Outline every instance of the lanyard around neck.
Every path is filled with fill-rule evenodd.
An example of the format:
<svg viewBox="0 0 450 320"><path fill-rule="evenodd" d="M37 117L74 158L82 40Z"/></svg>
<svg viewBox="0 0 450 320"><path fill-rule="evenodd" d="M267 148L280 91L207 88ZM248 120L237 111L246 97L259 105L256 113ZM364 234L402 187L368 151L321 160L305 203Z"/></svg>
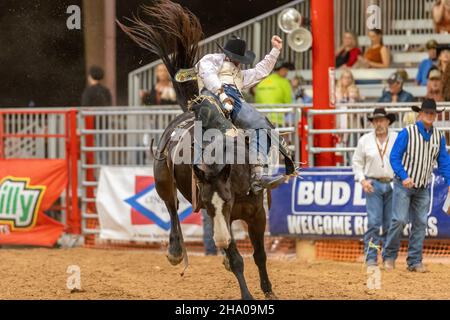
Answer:
<svg viewBox="0 0 450 320"><path fill-rule="evenodd" d="M385 144L384 150L378 143L378 141L376 135L375 136L375 140L378 152L381 160L382 166L383 169L384 167L384 157L386 153L388 144L389 142L389 133L388 135Z"/></svg>

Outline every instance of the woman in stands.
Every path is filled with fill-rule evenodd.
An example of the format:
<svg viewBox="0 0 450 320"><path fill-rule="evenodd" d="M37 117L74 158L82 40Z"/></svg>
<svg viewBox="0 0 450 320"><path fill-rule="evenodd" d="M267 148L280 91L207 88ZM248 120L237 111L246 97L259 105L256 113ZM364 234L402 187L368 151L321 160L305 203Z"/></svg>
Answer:
<svg viewBox="0 0 450 320"><path fill-rule="evenodd" d="M161 63L156 68L156 85L153 86L150 91L146 91L142 90L140 93L142 104L147 105L173 105L177 104L176 95L173 85L171 81L169 73L165 65Z"/></svg>
<svg viewBox="0 0 450 320"><path fill-rule="evenodd" d="M450 64L447 64L447 65L443 73L442 74L442 85L443 83L442 93L444 101L450 101Z"/></svg>
<svg viewBox="0 0 450 320"><path fill-rule="evenodd" d="M366 50L363 57L359 57L358 61L360 67L371 68L388 68L390 65L390 52L388 48L384 46L382 38L383 34L381 29L373 29L369 31L368 35L371 41L371 45Z"/></svg>
<svg viewBox="0 0 450 320"><path fill-rule="evenodd" d="M351 67L357 62L358 58L362 51L358 48L357 38L354 33L350 31L346 31L343 35L342 41L342 45L340 46L336 52L336 68L347 67Z"/></svg>
<svg viewBox="0 0 450 320"><path fill-rule="evenodd" d="M355 102L350 100L350 89L355 85L355 81L352 72L347 68L342 70L340 77L337 82L336 87L336 103L340 104L344 103ZM336 128L341 129L348 129L348 118L347 114L340 114L336 116ZM349 135L347 134L343 134L341 135L337 135L338 140L336 145L339 147L347 147L348 143ZM339 105L335 107L341 110L345 110L348 108L344 105Z"/></svg>
<svg viewBox="0 0 450 320"><path fill-rule="evenodd" d="M435 29L436 33L450 33L450 0L438 0L433 6L433 11L432 11L434 26L435 24Z"/></svg>
<svg viewBox="0 0 450 320"><path fill-rule="evenodd" d="M355 84L355 81L352 73L349 69L346 69L342 70L341 75L338 81L337 80L336 91L336 102L339 103L344 103L349 102L349 94L348 89L350 86Z"/></svg>
<svg viewBox="0 0 450 320"><path fill-rule="evenodd" d="M442 48L438 49L439 53L438 54L438 64L437 66L443 75L444 75L448 65L450 65L450 49L447 47Z"/></svg>

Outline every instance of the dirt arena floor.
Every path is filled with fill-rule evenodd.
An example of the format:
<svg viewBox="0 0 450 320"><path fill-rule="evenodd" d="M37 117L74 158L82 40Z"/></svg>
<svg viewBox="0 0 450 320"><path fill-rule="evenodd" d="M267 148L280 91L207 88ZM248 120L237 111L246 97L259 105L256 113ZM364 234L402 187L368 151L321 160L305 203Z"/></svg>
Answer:
<svg viewBox="0 0 450 320"><path fill-rule="evenodd" d="M232 299L240 298L237 282L232 274L225 270L222 264L222 257L206 257L198 255L190 256L190 265L184 277L180 276L181 267L171 267L162 252L120 250L78 249L0 249L0 299ZM369 290L366 285L367 275L361 264L323 261L309 263L296 261L295 257L270 257L268 263L269 272L275 292L280 299L450 299L450 264L428 263L430 273L420 274L407 272L403 261L399 262L398 269L390 273L381 272L381 290ZM245 272L249 288L256 299L264 299L259 287L258 273L251 256L245 256ZM67 268L71 265L78 265L81 270L81 292L72 292L66 288L67 276Z"/></svg>

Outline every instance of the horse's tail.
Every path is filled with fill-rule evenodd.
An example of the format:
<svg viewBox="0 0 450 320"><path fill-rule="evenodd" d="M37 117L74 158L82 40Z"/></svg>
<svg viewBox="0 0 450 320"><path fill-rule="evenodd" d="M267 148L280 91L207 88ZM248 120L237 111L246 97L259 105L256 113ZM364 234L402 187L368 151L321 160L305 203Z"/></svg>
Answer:
<svg viewBox="0 0 450 320"><path fill-rule="evenodd" d="M180 69L186 69L194 67L196 57L198 50L198 44L203 36L201 25L198 19L193 13L177 4L167 0L160 0L153 6L140 6L148 22L144 21L139 15L127 20L132 22L132 26L126 26L117 21L122 30L134 41L141 47L148 50L159 57L166 66L172 78L175 79L176 72ZM176 92L178 102L183 110L187 112L188 101L198 94L198 86L196 81L192 81L181 83L173 81L174 88Z"/></svg>

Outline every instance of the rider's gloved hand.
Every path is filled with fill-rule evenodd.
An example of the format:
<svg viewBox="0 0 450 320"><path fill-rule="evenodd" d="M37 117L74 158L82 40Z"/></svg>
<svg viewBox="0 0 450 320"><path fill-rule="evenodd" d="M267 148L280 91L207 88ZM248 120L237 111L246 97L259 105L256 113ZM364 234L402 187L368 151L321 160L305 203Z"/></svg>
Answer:
<svg viewBox="0 0 450 320"><path fill-rule="evenodd" d="M219 95L219 98L223 105L225 110L229 113L232 111L234 106L233 105L234 102L233 101L230 97L223 92Z"/></svg>

